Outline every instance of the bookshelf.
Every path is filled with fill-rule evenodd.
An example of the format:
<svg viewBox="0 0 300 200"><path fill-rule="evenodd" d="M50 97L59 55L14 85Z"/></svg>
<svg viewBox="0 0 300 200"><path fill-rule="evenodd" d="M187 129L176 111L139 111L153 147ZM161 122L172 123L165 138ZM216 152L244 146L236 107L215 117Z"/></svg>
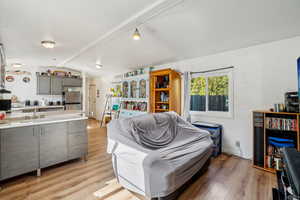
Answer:
<svg viewBox="0 0 300 200"><path fill-rule="evenodd" d="M294 147L300 152L300 140L299 119L300 113L271 112L269 111L257 111L253 111L253 167L274 173L276 172L275 165L276 160L280 159L280 145L290 145Z"/></svg>
<svg viewBox="0 0 300 200"><path fill-rule="evenodd" d="M179 73L171 69L166 69L162 70L152 71L150 74L150 110L152 113L159 112L176 111L179 115L181 112L181 77Z"/></svg>

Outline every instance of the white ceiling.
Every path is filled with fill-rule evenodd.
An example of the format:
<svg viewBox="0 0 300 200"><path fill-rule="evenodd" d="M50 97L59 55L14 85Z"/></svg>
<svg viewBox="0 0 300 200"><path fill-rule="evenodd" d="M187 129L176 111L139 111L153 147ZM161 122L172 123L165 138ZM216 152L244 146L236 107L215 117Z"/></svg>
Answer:
<svg viewBox="0 0 300 200"><path fill-rule="evenodd" d="M95 75L112 76L140 66L165 63L195 57L203 56L220 52L300 35L300 0L228 0L224 1L216 0L100 0L28 0L24 1L16 0L0 0L0 41L5 44L7 52L8 62L21 62L29 66L61 65L85 71L90 74ZM53 49L45 49L40 47L40 40L51 39L57 41L57 47ZM139 41L133 41L131 37L135 26L142 23L139 27L143 39ZM95 69L95 64L100 58L104 66L101 70Z"/></svg>

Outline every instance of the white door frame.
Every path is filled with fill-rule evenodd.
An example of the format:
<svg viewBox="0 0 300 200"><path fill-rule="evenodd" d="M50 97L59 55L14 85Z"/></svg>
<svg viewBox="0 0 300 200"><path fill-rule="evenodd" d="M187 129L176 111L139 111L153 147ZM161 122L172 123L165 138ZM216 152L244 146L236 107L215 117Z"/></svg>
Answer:
<svg viewBox="0 0 300 200"><path fill-rule="evenodd" d="M95 120L96 116L96 85L94 84L89 84L88 93L89 91L88 100L88 117L90 118L94 118Z"/></svg>

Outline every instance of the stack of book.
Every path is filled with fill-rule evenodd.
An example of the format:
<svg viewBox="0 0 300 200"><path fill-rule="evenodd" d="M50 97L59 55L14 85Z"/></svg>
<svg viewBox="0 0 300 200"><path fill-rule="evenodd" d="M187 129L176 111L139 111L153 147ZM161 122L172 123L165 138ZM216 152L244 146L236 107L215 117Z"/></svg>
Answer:
<svg viewBox="0 0 300 200"><path fill-rule="evenodd" d="M282 166L282 152L283 148L294 148L295 146L296 141L293 140L293 139L274 137L268 137L267 155L266 158L266 167L270 168L274 168L277 170L281 170Z"/></svg>
<svg viewBox="0 0 300 200"><path fill-rule="evenodd" d="M266 118L266 128L271 129L283 130L290 131L297 131L297 120L295 119L291 119L277 118L273 118L270 117Z"/></svg>

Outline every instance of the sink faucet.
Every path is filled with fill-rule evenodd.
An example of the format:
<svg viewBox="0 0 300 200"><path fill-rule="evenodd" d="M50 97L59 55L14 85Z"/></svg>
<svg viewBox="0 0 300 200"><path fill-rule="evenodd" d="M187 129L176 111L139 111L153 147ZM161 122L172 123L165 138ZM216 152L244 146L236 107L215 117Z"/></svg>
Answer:
<svg viewBox="0 0 300 200"><path fill-rule="evenodd" d="M37 108L34 108L33 118L38 118L37 112Z"/></svg>

